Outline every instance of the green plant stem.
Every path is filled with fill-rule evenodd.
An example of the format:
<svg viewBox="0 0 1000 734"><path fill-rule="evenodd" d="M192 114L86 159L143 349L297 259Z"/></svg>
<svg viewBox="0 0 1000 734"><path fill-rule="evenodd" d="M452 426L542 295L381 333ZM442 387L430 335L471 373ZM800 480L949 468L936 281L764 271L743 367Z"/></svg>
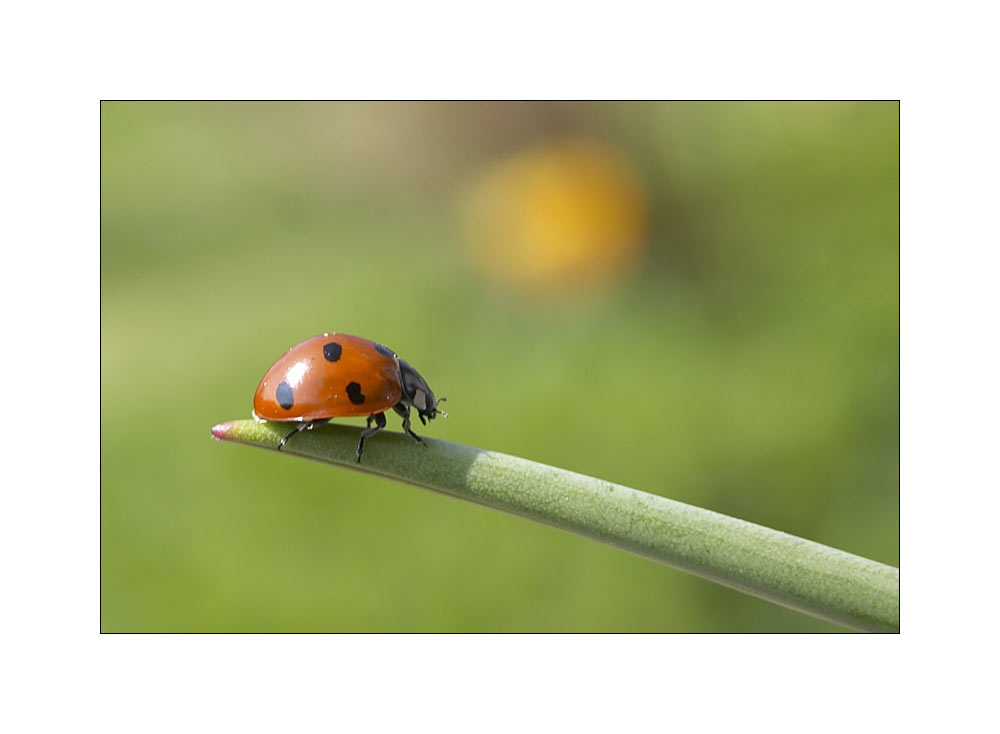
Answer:
<svg viewBox="0 0 1000 734"><path fill-rule="evenodd" d="M422 448L402 434L384 431L367 441L362 465L357 463L355 455L360 429L352 426L331 424L295 435L280 453L299 456L418 486L529 518L588 537L782 605L861 631L899 631L899 569L775 530L620 485L508 455L432 439ZM273 450L293 425L242 420L216 425L211 431L216 438Z"/></svg>

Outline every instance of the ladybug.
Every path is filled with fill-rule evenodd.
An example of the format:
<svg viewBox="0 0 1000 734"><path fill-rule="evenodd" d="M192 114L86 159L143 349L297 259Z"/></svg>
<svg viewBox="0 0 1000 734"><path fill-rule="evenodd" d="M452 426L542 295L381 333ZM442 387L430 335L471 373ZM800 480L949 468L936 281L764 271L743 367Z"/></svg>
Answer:
<svg viewBox="0 0 1000 734"><path fill-rule="evenodd" d="M361 434L357 450L357 462L361 462L365 440L386 426L385 410L391 408L401 415L403 431L420 445L425 442L410 429L410 407L415 408L422 424L446 413L436 406L446 398L437 399L419 373L384 345L356 336L337 333L325 333L306 340L290 349L270 367L260 382L254 395L253 414L255 418L271 421L300 423L277 446L278 451L299 431L323 424L335 417L367 417L367 427Z"/></svg>

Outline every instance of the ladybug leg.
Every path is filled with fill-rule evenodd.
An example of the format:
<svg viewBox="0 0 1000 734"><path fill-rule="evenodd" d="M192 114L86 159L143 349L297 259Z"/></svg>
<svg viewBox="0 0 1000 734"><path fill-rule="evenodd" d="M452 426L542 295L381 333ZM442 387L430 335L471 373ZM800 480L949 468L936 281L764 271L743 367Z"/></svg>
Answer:
<svg viewBox="0 0 1000 734"><path fill-rule="evenodd" d="M357 450L357 462L360 464L364 448L365 439L374 434L386 426L386 419L384 413L371 414L367 419L367 428L361 434ZM375 428L371 427L372 421L375 421Z"/></svg>
<svg viewBox="0 0 1000 734"><path fill-rule="evenodd" d="M318 419L310 421L301 422L290 432L286 436L282 438L277 447L277 450L280 451L289 439L294 435L303 430L311 430L315 427L327 423L331 419Z"/></svg>
<svg viewBox="0 0 1000 734"><path fill-rule="evenodd" d="M394 405L394 410L403 417L403 421L402 425L405 434L409 436L416 442L422 445L426 445L422 438L420 437L411 430L410 415L409 407L401 404Z"/></svg>

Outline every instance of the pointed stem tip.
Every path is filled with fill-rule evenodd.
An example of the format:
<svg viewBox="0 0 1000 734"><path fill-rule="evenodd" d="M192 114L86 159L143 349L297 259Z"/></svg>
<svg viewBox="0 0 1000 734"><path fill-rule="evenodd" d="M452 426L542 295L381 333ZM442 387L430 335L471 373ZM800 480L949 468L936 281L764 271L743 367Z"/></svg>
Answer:
<svg viewBox="0 0 1000 734"><path fill-rule="evenodd" d="M213 426L211 430L213 437L217 440L229 440L230 438L229 434L234 422L225 422Z"/></svg>

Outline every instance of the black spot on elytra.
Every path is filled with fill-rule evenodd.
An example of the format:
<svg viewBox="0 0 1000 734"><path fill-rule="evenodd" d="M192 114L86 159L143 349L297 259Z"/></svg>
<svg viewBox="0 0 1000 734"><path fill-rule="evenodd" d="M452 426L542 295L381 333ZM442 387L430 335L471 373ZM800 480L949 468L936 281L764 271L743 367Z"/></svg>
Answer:
<svg viewBox="0 0 1000 734"><path fill-rule="evenodd" d="M293 392L291 386L286 382L282 381L278 386L276 390L276 398L279 405L286 410L290 409L294 403Z"/></svg>
<svg viewBox="0 0 1000 734"><path fill-rule="evenodd" d="M379 343L375 343L375 347L378 352L383 355L391 358L395 358L396 354L392 350L385 346Z"/></svg>
<svg viewBox="0 0 1000 734"><path fill-rule="evenodd" d="M335 362L339 360L342 354L342 348L340 344L336 342L331 342L324 345L323 352L325 359L330 362Z"/></svg>
<svg viewBox="0 0 1000 734"><path fill-rule="evenodd" d="M355 382L350 382L346 388L349 399L354 404L359 405L365 402L366 396L361 393L361 387L359 383Z"/></svg>

